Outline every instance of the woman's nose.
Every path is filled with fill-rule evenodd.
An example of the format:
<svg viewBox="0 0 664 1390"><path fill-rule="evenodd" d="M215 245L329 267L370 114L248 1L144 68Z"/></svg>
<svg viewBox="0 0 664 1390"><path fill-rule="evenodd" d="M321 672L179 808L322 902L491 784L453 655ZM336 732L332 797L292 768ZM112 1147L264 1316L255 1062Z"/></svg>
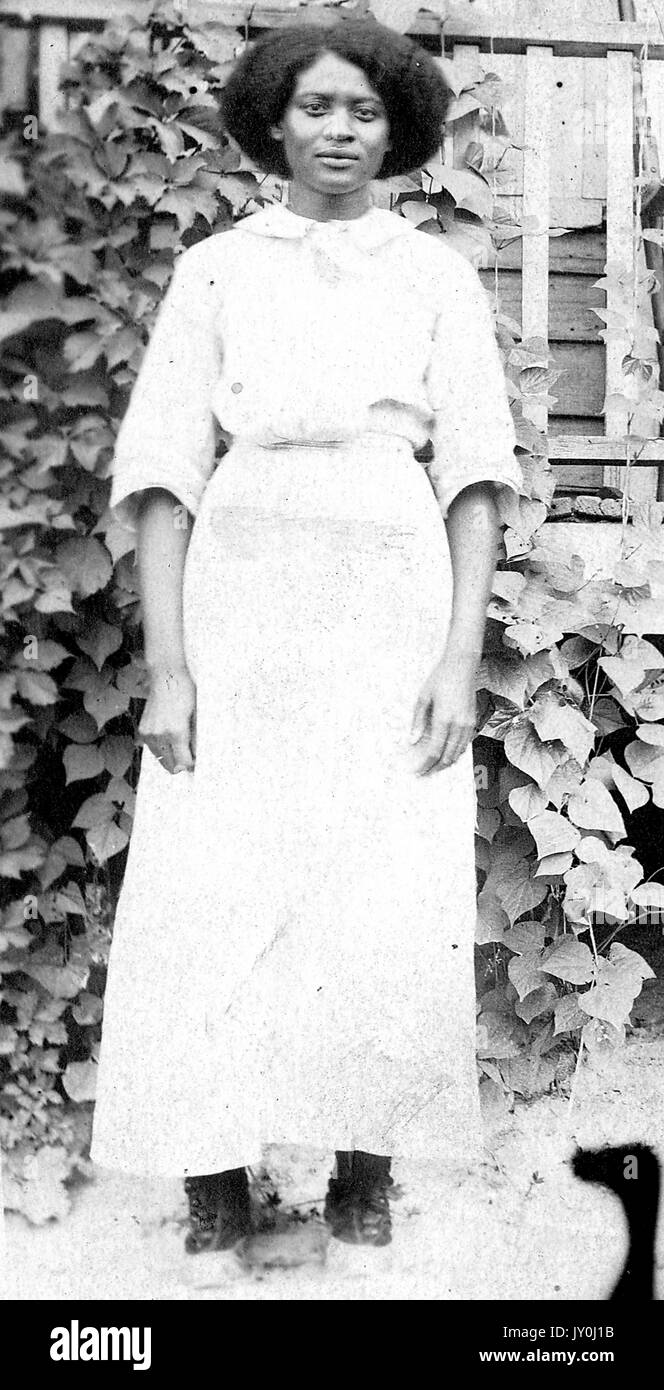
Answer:
<svg viewBox="0 0 664 1390"><path fill-rule="evenodd" d="M350 127L349 117L345 107L330 111L326 127L327 135L336 138L346 137L352 134Z"/></svg>

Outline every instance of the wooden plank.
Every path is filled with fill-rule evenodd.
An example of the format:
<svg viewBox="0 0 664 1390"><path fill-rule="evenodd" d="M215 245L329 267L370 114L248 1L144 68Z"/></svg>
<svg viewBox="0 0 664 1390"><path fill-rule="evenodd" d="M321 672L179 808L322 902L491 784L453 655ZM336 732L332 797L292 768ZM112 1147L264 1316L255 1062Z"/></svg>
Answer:
<svg viewBox="0 0 664 1390"><path fill-rule="evenodd" d="M584 417L578 417L571 414L567 416L562 416L552 412L549 417L549 438L550 446L553 439L559 439L563 437L584 435L588 437L604 437L603 430L603 422L600 418Z"/></svg>
<svg viewBox="0 0 664 1390"><path fill-rule="evenodd" d="M596 417L604 434L601 423L605 394L605 354L603 345L571 343L561 343L556 346L552 356L552 365L561 369L562 375L555 385L553 394L557 397L556 416Z"/></svg>
<svg viewBox="0 0 664 1390"><path fill-rule="evenodd" d="M5 27L2 32L2 43L0 55L0 113L8 109L22 111L26 111L28 96L29 59L29 31L24 29Z"/></svg>
<svg viewBox="0 0 664 1390"><path fill-rule="evenodd" d="M606 239L603 231L592 228L584 228L570 232L564 236L550 237L549 254L550 273L555 275L558 271L574 275L598 278L603 275L606 261ZM522 262L522 241L518 239L502 249L498 254L499 265L506 270L520 270ZM489 266L493 265L494 257L490 255Z"/></svg>
<svg viewBox="0 0 664 1390"><path fill-rule="evenodd" d="M606 80L605 59L583 59L583 102L582 119L583 123L582 196L588 199L606 199L607 162L606 157Z"/></svg>
<svg viewBox="0 0 664 1390"><path fill-rule="evenodd" d="M50 130L57 130L59 114L64 107L64 99L59 87L61 72L69 57L69 41L67 29L60 25L41 25L38 35L39 107L38 112L40 125Z"/></svg>
<svg viewBox="0 0 664 1390"><path fill-rule="evenodd" d="M634 126L633 103L633 59L628 53L611 52L607 58L607 272L610 281L607 291L607 309L610 314L629 315L631 306L634 222L633 201L633 132ZM624 351L620 344L608 343L606 368L607 394L622 393L624 385L622 362ZM625 435L627 428L627 411L619 404L608 402L606 412L606 435Z"/></svg>
<svg viewBox="0 0 664 1390"><path fill-rule="evenodd" d="M551 128L551 198L555 199L565 207L572 202L582 199L583 132L582 127L583 93L583 59L571 57L556 57L553 78Z"/></svg>
<svg viewBox="0 0 664 1390"><path fill-rule="evenodd" d="M549 273L549 286L548 338L552 345L562 342L600 342L599 333L603 325L593 310L593 306L602 307L604 303L604 292L594 286L594 278L589 275L573 275ZM518 322L521 323L521 277L518 271L505 268L500 260L500 296L502 310ZM480 269L480 277L489 293L494 287L494 269Z"/></svg>
<svg viewBox="0 0 664 1390"><path fill-rule="evenodd" d="M607 271L608 275L607 306L609 312L630 315L634 269L633 145L634 129L633 59L629 53L611 52L607 56ZM606 357L607 401L605 415L606 435L615 437L627 433L628 413L621 403L611 399L612 394L621 394L625 385L622 364L624 350L620 343L608 343ZM635 469L628 477L619 465L607 465L604 478L609 485L627 487L630 497L644 499L657 497L658 469Z"/></svg>
<svg viewBox="0 0 664 1390"><path fill-rule="evenodd" d="M585 460L599 463L616 462L625 459L626 448L624 439L612 439L604 436L598 437L587 434L562 437L549 436L549 458L561 460ZM664 461L664 438L643 441L639 448L639 457L634 466L642 465L650 461Z"/></svg>
<svg viewBox="0 0 664 1390"><path fill-rule="evenodd" d="M524 235L522 257L522 331L524 339L537 337L546 339L548 335L549 301L549 227L551 112L553 73L553 54L550 48L529 48L526 57L524 108L525 145L523 163L523 216L525 226L536 225ZM546 429L548 409L544 391L541 401L534 397L532 419L538 428Z"/></svg>
<svg viewBox="0 0 664 1390"><path fill-rule="evenodd" d="M490 27L485 17L473 13L475 6L452 2L447 8L442 28L447 41L476 42L486 53L493 45L495 52L524 53L529 46L551 47L560 55L601 56L612 50L639 54L646 43L651 58L664 58L664 38L661 27L654 21L631 23L618 21L597 23L581 17L573 25L555 15L540 24L527 18L512 20L493 5ZM0 14L24 23L37 18L66 23L107 23L110 17L108 0L0 0ZM249 0L244 4L226 4L221 0L188 0L188 15L192 21L222 21L242 27L249 19L253 28L275 28L291 22L298 6L290 5L279 8L253 8ZM409 28L408 33L437 36L441 31L440 20L432 11L421 10ZM153 0L124 0L117 10L145 20L153 7Z"/></svg>
<svg viewBox="0 0 664 1390"><path fill-rule="evenodd" d="M575 490L592 491L597 490L603 486L603 468L601 464L583 463L579 464L569 463L559 464L552 460L552 464L557 494L564 490Z"/></svg>

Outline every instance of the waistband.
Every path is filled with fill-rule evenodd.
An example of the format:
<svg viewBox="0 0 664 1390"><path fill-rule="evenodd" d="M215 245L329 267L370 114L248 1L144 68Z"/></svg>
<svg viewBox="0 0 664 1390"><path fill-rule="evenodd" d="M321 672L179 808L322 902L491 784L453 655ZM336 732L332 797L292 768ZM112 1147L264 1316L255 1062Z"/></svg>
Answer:
<svg viewBox="0 0 664 1390"><path fill-rule="evenodd" d="M230 449L256 448L267 451L324 450L347 451L361 449L373 450L400 449L412 453L414 447L413 442L408 436L392 432L365 431L344 437L328 439L308 438L270 441L249 436L234 436Z"/></svg>

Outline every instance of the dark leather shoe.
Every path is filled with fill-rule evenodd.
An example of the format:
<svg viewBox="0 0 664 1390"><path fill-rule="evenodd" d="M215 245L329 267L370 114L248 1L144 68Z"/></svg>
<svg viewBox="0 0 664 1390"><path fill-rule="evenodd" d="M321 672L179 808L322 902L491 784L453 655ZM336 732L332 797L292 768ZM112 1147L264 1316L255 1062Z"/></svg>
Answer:
<svg viewBox="0 0 664 1390"><path fill-rule="evenodd" d="M229 1249L251 1231L251 1216L248 1180L246 1170L241 1168L208 1175L197 1175L186 1177L184 1184L189 1204L189 1230L185 1240L185 1251L190 1254Z"/></svg>
<svg viewBox="0 0 664 1390"><path fill-rule="evenodd" d="M339 1151L337 1155L337 1176L329 1181L325 1210L325 1217L333 1237L345 1243L384 1246L391 1242L391 1216L387 1189L394 1184L390 1174L390 1159L357 1151L353 1152Z"/></svg>

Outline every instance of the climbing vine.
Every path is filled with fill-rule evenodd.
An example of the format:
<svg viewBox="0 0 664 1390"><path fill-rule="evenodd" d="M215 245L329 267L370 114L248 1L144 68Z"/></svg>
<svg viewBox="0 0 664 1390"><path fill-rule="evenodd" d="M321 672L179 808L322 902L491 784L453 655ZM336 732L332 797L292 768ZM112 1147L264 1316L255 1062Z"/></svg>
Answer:
<svg viewBox="0 0 664 1390"><path fill-rule="evenodd" d="M137 769L134 734L145 689L130 538L107 509L113 443L160 300L180 251L283 193L280 184L252 167L219 131L216 101L243 38L235 28L187 22L185 10L164 6L145 24L123 19L86 43L62 78L68 109L56 133L33 133L22 119L3 136L2 152L12 176L3 214L0 408L3 446L0 464L0 567L2 671L0 679L0 1063L3 1085L0 1139L10 1161L11 1200L37 1221L66 1208L65 1180L75 1165L85 1166L86 1121L94 1085L111 923L131 825ZM581 1045L592 1052L618 1043L649 966L615 937L642 913L664 908L664 888L644 870L630 842L632 816L648 802L664 809L664 655L643 635L650 576L659 562L662 508L636 509L623 532L623 556L612 579L596 579L576 554L563 561L551 550L543 527L554 484L533 407L537 394L556 385L547 343L522 340L518 325L501 311L498 273L495 314L524 470L523 495L510 503L503 560L496 578L480 681L478 868L479 1060L487 1084L528 1097L568 1081ZM530 231L502 214L495 193L510 136L500 115L501 83L490 71L465 72L443 59L455 96L449 126L475 112L479 128L457 168L441 155L416 175L390 181L389 204L426 234L438 236L476 262ZM620 322L606 322L605 334L620 334L631 446L659 431L664 405L654 365L653 330L641 297L630 293ZM405 31L415 6L380 0L371 12Z"/></svg>

